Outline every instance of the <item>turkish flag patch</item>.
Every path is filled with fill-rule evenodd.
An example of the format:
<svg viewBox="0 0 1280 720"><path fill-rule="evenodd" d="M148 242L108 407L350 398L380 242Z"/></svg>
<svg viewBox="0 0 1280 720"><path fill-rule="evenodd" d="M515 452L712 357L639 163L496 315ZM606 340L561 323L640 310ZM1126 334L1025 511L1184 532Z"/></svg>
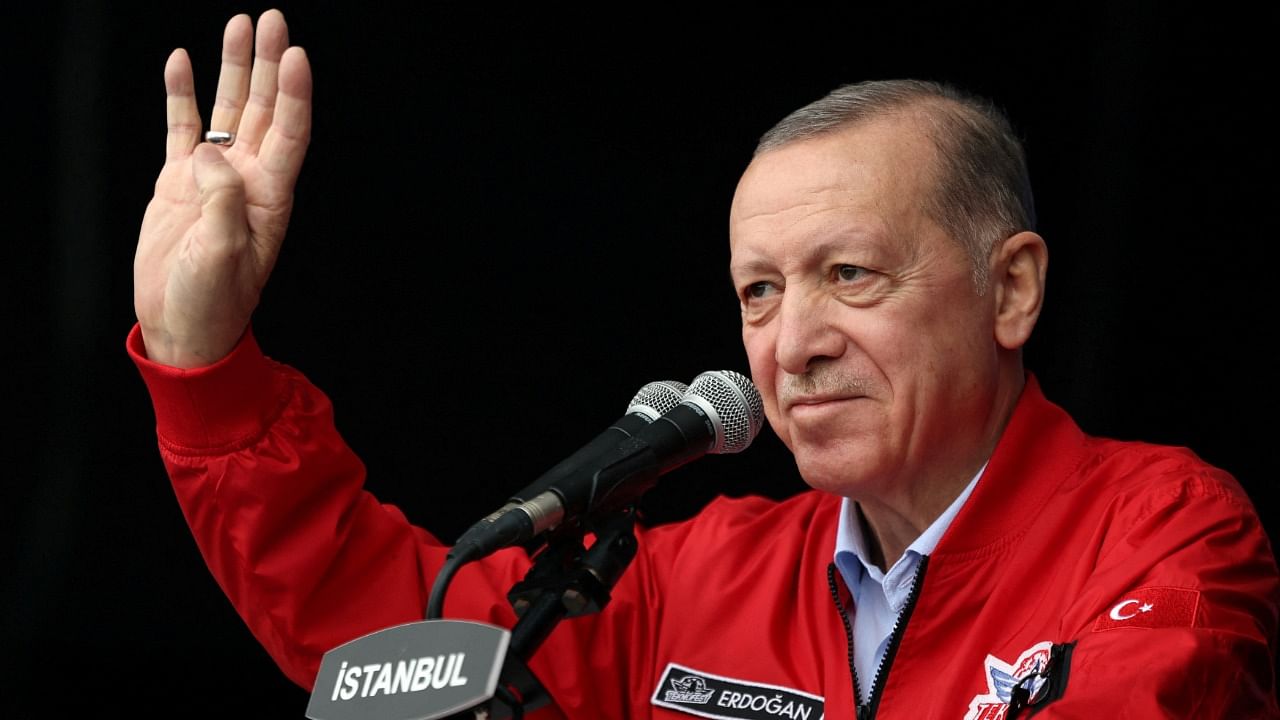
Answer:
<svg viewBox="0 0 1280 720"><path fill-rule="evenodd" d="M1121 597L1097 618L1093 628L1094 632L1126 628L1194 627L1200 596L1200 591L1183 588L1165 587L1145 587L1133 591Z"/></svg>

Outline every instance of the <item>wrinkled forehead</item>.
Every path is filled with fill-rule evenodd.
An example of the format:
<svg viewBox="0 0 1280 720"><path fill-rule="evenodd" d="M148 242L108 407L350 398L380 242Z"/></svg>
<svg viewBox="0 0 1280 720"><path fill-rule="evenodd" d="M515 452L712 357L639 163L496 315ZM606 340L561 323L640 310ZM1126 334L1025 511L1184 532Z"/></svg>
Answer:
<svg viewBox="0 0 1280 720"><path fill-rule="evenodd" d="M743 174L734 197L730 215L730 246L736 253L742 245L795 237L822 235L842 225L866 226L867 230L917 221L922 214L927 193L932 192L934 152L932 143L916 124L888 118L861 124L813 138L793 142L757 156Z"/></svg>

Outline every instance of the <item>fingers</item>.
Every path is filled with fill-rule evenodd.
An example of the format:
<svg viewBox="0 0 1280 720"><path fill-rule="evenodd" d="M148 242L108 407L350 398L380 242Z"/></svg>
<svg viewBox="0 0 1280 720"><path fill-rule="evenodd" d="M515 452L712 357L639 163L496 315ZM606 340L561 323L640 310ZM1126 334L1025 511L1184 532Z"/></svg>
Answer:
<svg viewBox="0 0 1280 720"><path fill-rule="evenodd" d="M277 96L279 66L282 55L288 46L288 31L283 14L278 10L269 10L259 18L256 41L256 51L247 101L236 140L251 150L256 150L271 123Z"/></svg>
<svg viewBox="0 0 1280 720"><path fill-rule="evenodd" d="M247 15L236 16L228 23L224 36L223 65L210 129L237 133L236 144L250 152L258 151L258 159L265 171L289 181L297 177L310 138L312 84L311 71L305 51L296 47L287 49L288 33L283 14L275 9L263 14L259 21L256 58L251 64L248 55L254 31ZM189 155L200 142L201 127L196 104L190 62L185 51L177 49L170 57L165 71L169 125L168 156L175 157Z"/></svg>
<svg viewBox="0 0 1280 720"><path fill-rule="evenodd" d="M167 97L167 126L166 159L178 158L188 155L200 140L201 126L194 90L194 83L190 61L185 49L176 49L171 54L166 63L164 74Z"/></svg>
<svg viewBox="0 0 1280 720"><path fill-rule="evenodd" d="M299 47L292 47L284 52L280 62L279 85L272 122L263 140L258 153L259 162L267 172L292 179L298 174L310 138L311 120L312 76L305 51Z"/></svg>
<svg viewBox="0 0 1280 720"><path fill-rule="evenodd" d="M244 182L241 176L226 159L221 151L211 144L201 142L193 153L193 173L201 204L201 218L209 232L209 238L230 239L245 235L247 226Z"/></svg>
<svg viewBox="0 0 1280 720"><path fill-rule="evenodd" d="M248 15L237 15L228 22L224 33L222 61L215 102L211 117L210 130L236 133L249 92L253 31L252 22Z"/></svg>

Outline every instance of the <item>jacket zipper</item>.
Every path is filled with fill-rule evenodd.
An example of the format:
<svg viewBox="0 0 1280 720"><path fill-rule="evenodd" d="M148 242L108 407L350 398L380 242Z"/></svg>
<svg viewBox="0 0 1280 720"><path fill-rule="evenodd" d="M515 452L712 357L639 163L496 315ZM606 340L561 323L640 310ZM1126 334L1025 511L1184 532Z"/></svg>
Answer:
<svg viewBox="0 0 1280 720"><path fill-rule="evenodd" d="M857 710L857 720L865 720L864 707L860 702L859 683L854 657L854 649L852 628L846 610L840 598L836 581L836 565L832 562L828 567L828 581L832 599L842 621L847 640L848 656L848 665L851 671L853 686L853 697Z"/></svg>
<svg viewBox="0 0 1280 720"><path fill-rule="evenodd" d="M927 555L922 557L913 579L906 604L896 620L885 652L877 668L868 702L864 704L860 702L859 685L854 659L853 638L852 630L846 610L840 600L835 581L835 564L830 564L828 570L828 578L832 596L843 623L849 648L848 661L853 679L854 698L857 709L856 716L858 720L873 720L876 716L889 671L921 590L923 577L929 559Z"/></svg>

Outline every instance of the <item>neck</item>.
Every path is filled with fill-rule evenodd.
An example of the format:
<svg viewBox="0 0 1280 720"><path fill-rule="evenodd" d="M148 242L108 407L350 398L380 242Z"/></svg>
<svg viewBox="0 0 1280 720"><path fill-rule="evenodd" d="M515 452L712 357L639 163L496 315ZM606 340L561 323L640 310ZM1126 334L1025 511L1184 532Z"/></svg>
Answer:
<svg viewBox="0 0 1280 720"><path fill-rule="evenodd" d="M957 475L955 485L935 486L936 492L927 499L922 499L904 512L891 505L880 503L874 500L857 501L856 505L861 517L870 562L885 571L900 559L908 547L928 529L957 498L981 467L980 463L966 476Z"/></svg>

